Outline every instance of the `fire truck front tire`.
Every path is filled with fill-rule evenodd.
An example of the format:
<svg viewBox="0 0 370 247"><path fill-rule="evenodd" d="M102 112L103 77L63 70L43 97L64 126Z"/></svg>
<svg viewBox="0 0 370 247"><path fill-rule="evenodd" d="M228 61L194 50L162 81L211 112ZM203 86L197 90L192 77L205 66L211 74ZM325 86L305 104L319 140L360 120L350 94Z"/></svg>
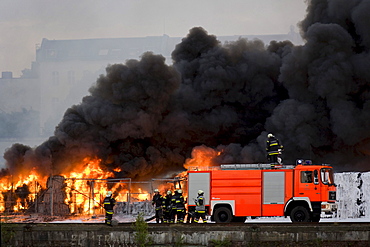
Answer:
<svg viewBox="0 0 370 247"><path fill-rule="evenodd" d="M310 216L309 211L305 208L307 207L302 206L298 206L292 209L290 214L290 218L292 222L309 222L310 220Z"/></svg>
<svg viewBox="0 0 370 247"><path fill-rule="evenodd" d="M216 223L230 223L233 217L231 212L229 208L225 207L220 207L216 209L213 216Z"/></svg>

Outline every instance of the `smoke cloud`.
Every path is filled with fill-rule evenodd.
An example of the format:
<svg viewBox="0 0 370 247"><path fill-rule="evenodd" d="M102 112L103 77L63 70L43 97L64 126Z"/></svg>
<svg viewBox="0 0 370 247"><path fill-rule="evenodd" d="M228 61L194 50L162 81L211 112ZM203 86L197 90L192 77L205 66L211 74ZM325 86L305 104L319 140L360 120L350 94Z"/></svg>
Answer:
<svg viewBox="0 0 370 247"><path fill-rule="evenodd" d="M108 66L105 75L101 75L81 104L70 107L57 127L54 136L34 149L16 143L4 153L9 171L17 171L34 167L47 175L52 168L54 174L73 169L73 164L87 157L99 157L107 171L118 167L122 170L116 173L116 177L129 177L140 179L162 176L181 170L186 159L190 157L194 148L207 146L223 153L215 159L215 163L243 163L266 162L265 145L267 132L275 133L284 146L284 163L294 163L297 158L311 159L315 162L332 164L337 171L348 170L368 170L370 158L370 131L367 126L370 121L370 58L369 54L370 42L370 3L364 0L342 1L308 0L307 17L300 23L302 36L306 42L301 46L295 46L290 42L272 42L267 45L258 40L241 39L223 44L201 27L193 27L172 53L173 65L166 65L163 56L150 53L143 54L140 60L131 60L125 63Z"/></svg>

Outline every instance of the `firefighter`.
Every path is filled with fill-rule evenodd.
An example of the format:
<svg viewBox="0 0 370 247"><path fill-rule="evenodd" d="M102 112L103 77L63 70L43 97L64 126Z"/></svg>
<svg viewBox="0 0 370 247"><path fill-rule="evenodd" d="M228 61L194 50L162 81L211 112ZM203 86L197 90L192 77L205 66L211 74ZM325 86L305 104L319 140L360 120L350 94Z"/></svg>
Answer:
<svg viewBox="0 0 370 247"><path fill-rule="evenodd" d="M175 189L174 193L171 198L171 203L170 218L170 222L168 223L175 223L175 219L177 214L176 201L177 196L178 198L178 191L176 190Z"/></svg>
<svg viewBox="0 0 370 247"><path fill-rule="evenodd" d="M200 190L198 192L198 197L194 200L196 205L195 210L195 217L194 222L197 223L198 223L200 218L202 218L203 222L203 223L207 223L206 215L205 200L204 195L204 191Z"/></svg>
<svg viewBox="0 0 370 247"><path fill-rule="evenodd" d="M166 195L163 198L162 204L163 214L163 222L166 223L170 223L171 219L171 207L172 191L170 190L168 190Z"/></svg>
<svg viewBox="0 0 370 247"><path fill-rule="evenodd" d="M270 132L267 136L268 138L266 144L266 150L268 155L268 159L271 164L271 166L273 169L276 164L280 164L282 163L280 155L281 155L283 148L278 139L271 133Z"/></svg>
<svg viewBox="0 0 370 247"><path fill-rule="evenodd" d="M113 215L114 213L113 208L116 203L116 201L112 196L112 192L110 191L108 191L106 196L104 200L104 208L106 212L105 223L106 224L110 226L112 226L112 221Z"/></svg>
<svg viewBox="0 0 370 247"><path fill-rule="evenodd" d="M178 189L177 192L174 197L175 197L175 204L177 220L176 222L178 223L182 223L184 222L185 210L185 201L183 196L182 195L182 190L180 189Z"/></svg>
<svg viewBox="0 0 370 247"><path fill-rule="evenodd" d="M155 213L156 223L163 223L163 212L162 210L163 198L160 194L158 189L155 189L154 192L155 193L152 200L152 204L155 208Z"/></svg>

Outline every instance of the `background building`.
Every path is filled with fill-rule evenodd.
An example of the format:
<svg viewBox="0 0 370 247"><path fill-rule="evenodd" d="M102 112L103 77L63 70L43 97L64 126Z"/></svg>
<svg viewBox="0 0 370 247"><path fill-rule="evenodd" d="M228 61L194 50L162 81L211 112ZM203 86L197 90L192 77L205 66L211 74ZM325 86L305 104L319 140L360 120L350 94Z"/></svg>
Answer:
<svg viewBox="0 0 370 247"><path fill-rule="evenodd" d="M166 59L166 63L171 64L171 53L182 39L181 37L170 37L167 35L130 38L89 39L71 40L49 40L45 38L36 48L36 61L32 62L31 69L24 69L20 78L14 78L11 72L3 72L0 81L0 134L0 153L16 141L29 145L41 144L40 139L46 139L53 134L55 127L60 121L68 107L81 102L82 98L88 94L88 90L96 81L100 74L105 74L105 69L109 64L124 63L129 59L139 59L144 52L150 51L154 53L163 55ZM266 35L251 35L217 36L219 42L234 41L242 37L249 40L260 39L266 44L273 40L280 41L289 40L295 44L303 44L298 34L292 28L288 34ZM0 168L4 166L4 161L0 162Z"/></svg>

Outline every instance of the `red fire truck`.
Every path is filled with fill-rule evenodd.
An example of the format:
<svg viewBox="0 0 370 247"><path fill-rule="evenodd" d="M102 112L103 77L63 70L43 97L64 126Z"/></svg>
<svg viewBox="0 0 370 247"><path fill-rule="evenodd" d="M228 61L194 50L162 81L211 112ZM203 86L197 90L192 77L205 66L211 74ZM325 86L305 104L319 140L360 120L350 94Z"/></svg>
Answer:
<svg viewBox="0 0 370 247"><path fill-rule="evenodd" d="M336 186L333 179L333 170L331 166L323 164L318 165L314 165L309 161L297 160L296 165L281 165L271 169L270 164L234 164L222 165L217 169L211 169L199 170L196 168L190 168L187 173L188 207L189 212L193 211L195 207L194 198L196 198L198 190L203 190L206 202L206 206L211 219L217 223L227 223L233 220L245 219L246 216L256 217L275 216L289 216L292 222L319 222L320 218L321 212L330 213L335 212L337 208L336 201Z"/></svg>

